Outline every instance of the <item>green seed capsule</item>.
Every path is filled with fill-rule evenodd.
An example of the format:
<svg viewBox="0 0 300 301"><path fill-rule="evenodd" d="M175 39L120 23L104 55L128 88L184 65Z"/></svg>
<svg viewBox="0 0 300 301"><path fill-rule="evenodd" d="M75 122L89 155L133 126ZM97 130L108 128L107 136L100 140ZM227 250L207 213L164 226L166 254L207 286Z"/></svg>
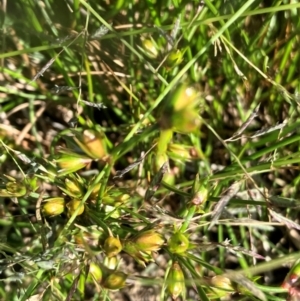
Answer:
<svg viewBox="0 0 300 301"><path fill-rule="evenodd" d="M180 51L182 50L175 49L170 52L166 60L165 65L168 68L166 69L171 69L180 64L183 60L184 52L186 51Z"/></svg>
<svg viewBox="0 0 300 301"><path fill-rule="evenodd" d="M127 277L127 274L124 273L119 271L116 271L107 276L102 285L104 288L112 290L117 290L122 288L125 286Z"/></svg>
<svg viewBox="0 0 300 301"><path fill-rule="evenodd" d="M54 216L62 214L64 211L65 206L65 202L64 198L54 197L56 198L51 198L47 199L45 203L43 203L42 208L42 210L45 216Z"/></svg>
<svg viewBox="0 0 300 301"><path fill-rule="evenodd" d="M57 159L55 160L59 167L62 168L57 173L61 176L71 173L75 172L85 167L92 162L92 159L81 154L74 153L70 150L66 149L61 149L59 152Z"/></svg>
<svg viewBox="0 0 300 301"><path fill-rule="evenodd" d="M178 232L175 232L171 237L168 242L168 247L170 252L176 254L182 254L186 252L188 250L189 246L189 240L188 236L182 233Z"/></svg>
<svg viewBox="0 0 300 301"><path fill-rule="evenodd" d="M232 284L229 278L225 277L221 275L217 275L211 278L211 285L217 288L219 288L225 290L232 291L234 290L232 286Z"/></svg>
<svg viewBox="0 0 300 301"><path fill-rule="evenodd" d="M80 207L77 213L77 216L82 214L84 211L84 205L80 205L82 201L75 199L73 201L72 199L69 203L68 202L66 206L68 210L68 216L71 217L75 211L76 211L78 207Z"/></svg>
<svg viewBox="0 0 300 301"><path fill-rule="evenodd" d="M169 272L167 279L167 289L172 298L175 299L182 294L185 289L185 281L183 272L178 262L174 262Z"/></svg>
<svg viewBox="0 0 300 301"><path fill-rule="evenodd" d="M65 181L65 188L67 193L72 197L78 198L83 196L83 189L81 185L77 180L71 179L66 178Z"/></svg>
<svg viewBox="0 0 300 301"><path fill-rule="evenodd" d="M93 130L86 130L81 133L75 132L76 137L74 139L75 141L78 145L90 158L97 159L103 159L107 154L106 144L105 137L104 133L95 131Z"/></svg>
<svg viewBox="0 0 300 301"><path fill-rule="evenodd" d="M155 58L158 56L158 51L154 43L154 42L149 39L146 39L142 41L143 47L144 50L146 55L149 57L154 59Z"/></svg>
<svg viewBox="0 0 300 301"><path fill-rule="evenodd" d="M104 245L103 247L105 252L108 257L112 257L117 255L117 254L121 252L122 248L122 245L119 239L112 236L110 236L105 240Z"/></svg>
<svg viewBox="0 0 300 301"><path fill-rule="evenodd" d="M102 279L102 271L100 267L95 263L92 262L90 265L89 272L87 279L90 282L96 281L96 282L100 283Z"/></svg>
<svg viewBox="0 0 300 301"><path fill-rule="evenodd" d="M159 250L164 243L164 239L163 239L162 235L152 230L148 230L148 231L143 232L136 237L134 238L133 242L140 251L145 252L154 252Z"/></svg>

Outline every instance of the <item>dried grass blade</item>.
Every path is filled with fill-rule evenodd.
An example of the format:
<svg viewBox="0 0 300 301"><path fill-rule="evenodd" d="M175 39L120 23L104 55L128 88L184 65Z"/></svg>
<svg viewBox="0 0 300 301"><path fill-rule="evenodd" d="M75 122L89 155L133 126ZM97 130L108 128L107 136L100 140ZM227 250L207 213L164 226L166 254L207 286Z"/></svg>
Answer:
<svg viewBox="0 0 300 301"><path fill-rule="evenodd" d="M203 252L205 252L213 250L219 247L222 247L234 252L241 253L251 257L255 257L255 258L264 260L266 258L261 255L254 252L255 251L248 250L240 246L235 246L226 241L222 242L224 243L208 242L206 242L197 244L197 250Z"/></svg>
<svg viewBox="0 0 300 301"><path fill-rule="evenodd" d="M56 58L56 57L52 58L51 58L43 68L35 75L31 81L31 82L36 80L40 77L43 76L44 72L48 69L50 68L50 67L54 62Z"/></svg>
<svg viewBox="0 0 300 301"><path fill-rule="evenodd" d="M289 228L294 228L298 230L300 230L300 225L293 221L272 210L270 209L269 208L269 212L273 218L279 222L284 224Z"/></svg>
<svg viewBox="0 0 300 301"><path fill-rule="evenodd" d="M52 45L57 45L61 46L66 42L70 40L75 38L76 36L75 34L72 34L68 35L62 38L57 38Z"/></svg>
<svg viewBox="0 0 300 301"><path fill-rule="evenodd" d="M138 166L143 161L144 157L143 157L139 159L125 168L126 169L116 171L116 176L115 174L114 178L122 178L124 174L125 174L130 171L134 168Z"/></svg>
<svg viewBox="0 0 300 301"><path fill-rule="evenodd" d="M88 106L98 108L99 110L102 109L106 109L107 107L102 103L94 103L83 100L79 100Z"/></svg>
<svg viewBox="0 0 300 301"><path fill-rule="evenodd" d="M61 93L65 91L69 91L74 90L79 88L77 87L65 86L61 86L55 85L51 90L51 92L57 94Z"/></svg>
<svg viewBox="0 0 300 301"><path fill-rule="evenodd" d="M241 183L239 182L234 182L229 188L226 194L223 196L221 198L215 207L213 212L212 213L212 219L210 223L209 229L211 229L217 222L223 210L226 206L230 200L230 199L236 195L239 190Z"/></svg>
<svg viewBox="0 0 300 301"><path fill-rule="evenodd" d="M222 242L224 243L219 243L219 245L231 251L238 252L239 252L248 256L254 257L255 258L264 260L266 258L261 255L256 253L256 252L249 250L246 249L240 246L235 246L231 244L227 241Z"/></svg>
<svg viewBox="0 0 300 301"><path fill-rule="evenodd" d="M180 28L180 17L179 15L175 21L174 26L171 32L171 37L174 41L175 40Z"/></svg>
<svg viewBox="0 0 300 301"><path fill-rule="evenodd" d="M105 25L101 25L94 33L89 36L89 39L92 40L98 39L105 35L109 32L109 27L108 29ZM110 25L112 25L111 23Z"/></svg>
<svg viewBox="0 0 300 301"><path fill-rule="evenodd" d="M149 187L146 192L145 197L145 201L150 201L153 196L159 187L163 178L164 174L168 171L169 166L168 162L165 162L161 167L157 174L156 173L152 180Z"/></svg>
<svg viewBox="0 0 300 301"><path fill-rule="evenodd" d="M162 29L159 27L155 26L155 27L159 32L167 41L169 46L173 47L175 43L175 41L172 36L171 36Z"/></svg>
<svg viewBox="0 0 300 301"><path fill-rule="evenodd" d="M244 287L252 294L261 300L265 301L267 300L265 294L259 289L255 286L253 282L240 273L228 272L223 275L228 278L232 281L237 283Z"/></svg>
<svg viewBox="0 0 300 301"><path fill-rule="evenodd" d="M21 151L10 150L13 151L18 158L25 163L29 164L30 163L33 161L25 155L26 154L19 152Z"/></svg>
<svg viewBox="0 0 300 301"><path fill-rule="evenodd" d="M251 123L254 119L255 118L258 116L258 112L260 107L260 103L259 103L248 118L241 126L237 132L233 134L233 135L229 140L233 139L242 134Z"/></svg>
<svg viewBox="0 0 300 301"><path fill-rule="evenodd" d="M278 124L272 127L266 128L268 129L263 129L256 132L251 136L249 137L251 138L255 138L269 133L273 131L275 131L281 129L286 126L287 123L285 122Z"/></svg>

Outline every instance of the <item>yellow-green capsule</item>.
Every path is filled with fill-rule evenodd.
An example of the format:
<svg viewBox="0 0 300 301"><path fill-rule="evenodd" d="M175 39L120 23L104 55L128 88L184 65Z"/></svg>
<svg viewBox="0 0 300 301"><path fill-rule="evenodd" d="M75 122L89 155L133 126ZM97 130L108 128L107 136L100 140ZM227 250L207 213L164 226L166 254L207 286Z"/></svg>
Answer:
<svg viewBox="0 0 300 301"><path fill-rule="evenodd" d="M153 260L151 252L143 252L139 249L138 248L136 244L131 241L126 241L124 245L123 251L125 252L132 257L141 265L144 267L145 267L145 263L146 263Z"/></svg>
<svg viewBox="0 0 300 301"><path fill-rule="evenodd" d="M117 257L115 256L113 257L105 257L104 262L105 267L106 267L111 270L115 270L117 267L119 263L119 261Z"/></svg>
<svg viewBox="0 0 300 301"><path fill-rule="evenodd" d="M107 151L105 137L104 133L95 131L93 130L86 130L81 133L79 132L75 132L76 138L74 138L75 141L78 145L90 158L97 159L102 159L107 155Z"/></svg>
<svg viewBox="0 0 300 301"><path fill-rule="evenodd" d="M188 250L189 246L190 245L188 236L180 232L175 232L170 238L168 242L168 247L170 252L176 254L182 254L186 252Z"/></svg>
<svg viewBox="0 0 300 301"><path fill-rule="evenodd" d="M90 200L96 200L98 197L99 192L101 187L101 183L97 183L93 188L93 189L90 195Z"/></svg>
<svg viewBox="0 0 300 301"><path fill-rule="evenodd" d="M50 198L45 201L42 205L42 212L43 212L45 216L55 216L59 215L63 213L65 208L65 202L64 198L58 197L54 197L56 198Z"/></svg>
<svg viewBox="0 0 300 301"><path fill-rule="evenodd" d="M183 293L185 289L185 280L183 272L178 262L174 262L171 267L169 271L169 273L167 277L167 289L172 298L175 299Z"/></svg>
<svg viewBox="0 0 300 301"><path fill-rule="evenodd" d="M145 252L153 252L157 251L161 248L164 243L164 239L162 235L152 230L148 230L148 231L143 232L136 236L133 240L133 242L140 251Z"/></svg>
<svg viewBox="0 0 300 301"><path fill-rule="evenodd" d="M148 57L153 58L151 59L157 58L158 54L158 51L155 44L152 40L148 39L145 39L142 41L143 49Z"/></svg>
<svg viewBox="0 0 300 301"><path fill-rule="evenodd" d="M68 194L69 195L76 198L84 196L83 195L83 188L81 184L76 180L74 179L70 179L66 178L65 181L65 188Z"/></svg>
<svg viewBox="0 0 300 301"><path fill-rule="evenodd" d="M89 271L87 279L87 281L91 282L96 281L98 283L100 283L102 279L102 271L98 264L91 262L93 263L90 263Z"/></svg>
<svg viewBox="0 0 300 301"><path fill-rule="evenodd" d="M27 193L27 189L25 185L21 183L13 182L10 182L6 183L6 189L9 194L14 197L18 197L23 196Z"/></svg>
<svg viewBox="0 0 300 301"><path fill-rule="evenodd" d="M169 53L165 63L165 65L167 69L171 69L179 65L183 60L184 52L186 51L182 51L178 49L174 49Z"/></svg>
<svg viewBox="0 0 300 301"><path fill-rule="evenodd" d="M192 159L191 152L191 146L186 146L186 145L170 143L168 146L168 154L170 154L170 158L171 157L175 159L191 160Z"/></svg>
<svg viewBox="0 0 300 301"><path fill-rule="evenodd" d="M102 284L103 287L110 290L117 290L122 288L125 286L127 277L127 274L124 273L120 271L115 271L108 275L104 280Z"/></svg>
<svg viewBox="0 0 300 301"><path fill-rule="evenodd" d="M92 159L83 155L74 153L70 150L66 149L59 151L59 155L55 161L61 169L57 173L61 176L74 172L75 172L85 167L92 162Z"/></svg>
<svg viewBox="0 0 300 301"><path fill-rule="evenodd" d="M162 110L162 115L159 122L161 129L171 129L178 132L185 133L189 133L196 132L199 130L201 123L201 119L199 113L199 107L201 99L199 94L195 88L186 84L182 84L174 90L167 99L165 103L165 106Z"/></svg>
<svg viewBox="0 0 300 301"><path fill-rule="evenodd" d="M81 200L74 199L69 202L68 202L66 206L68 210L68 216L71 217L75 211L76 211L78 207L79 208L77 212L77 216L81 215L84 211L84 205L81 205Z"/></svg>
<svg viewBox="0 0 300 301"><path fill-rule="evenodd" d="M213 277L212 277L210 282L212 286L220 289L229 291L233 291L234 289L231 282L229 278L225 277L222 275L217 275Z"/></svg>
<svg viewBox="0 0 300 301"><path fill-rule="evenodd" d="M119 239L120 238L118 238L111 236L105 240L104 245L103 247L105 252L108 257L113 257L120 253L122 249L122 245Z"/></svg>

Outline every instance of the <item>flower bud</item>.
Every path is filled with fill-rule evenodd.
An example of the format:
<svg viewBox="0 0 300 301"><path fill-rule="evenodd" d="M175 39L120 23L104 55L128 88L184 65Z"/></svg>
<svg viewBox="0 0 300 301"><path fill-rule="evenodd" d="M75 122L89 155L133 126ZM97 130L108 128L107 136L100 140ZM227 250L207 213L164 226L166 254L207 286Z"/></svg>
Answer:
<svg viewBox="0 0 300 301"><path fill-rule="evenodd" d="M208 181L206 178L205 180L201 179L200 178L198 173L195 177L195 178L192 189L192 198L190 202L193 205L197 206L198 211L196 212L202 212L202 208L201 205L203 205L206 201L208 197L208 188L207 190L208 185Z"/></svg>
<svg viewBox="0 0 300 301"><path fill-rule="evenodd" d="M196 192L191 201L191 203L197 206L197 205L201 205L205 203L208 197L208 189L206 187L202 186L199 190L199 191Z"/></svg>
<svg viewBox="0 0 300 301"><path fill-rule="evenodd" d="M106 267L111 270L115 270L117 267L119 262L118 258L114 256L115 257L105 257L104 262L105 267Z"/></svg>
<svg viewBox="0 0 300 301"><path fill-rule="evenodd" d="M115 271L117 272L113 272L107 276L104 280L102 284L103 287L110 290L117 290L122 288L125 286L127 277L127 274L124 273L120 271Z"/></svg>
<svg viewBox="0 0 300 301"><path fill-rule="evenodd" d="M130 197L130 195L118 189L113 189L111 190L106 192L102 199L102 203L106 205L118 206L122 204L127 201Z"/></svg>
<svg viewBox="0 0 300 301"><path fill-rule="evenodd" d="M90 199L92 200L96 200L98 197L99 192L101 187L101 183L97 183L94 187L90 195Z"/></svg>
<svg viewBox="0 0 300 301"><path fill-rule="evenodd" d="M26 195L27 191L27 190L26 186L22 183L16 182L7 182L6 185L6 189L8 193L11 197L20 197Z"/></svg>
<svg viewBox="0 0 300 301"><path fill-rule="evenodd" d="M211 286L224 290L233 291L234 289L230 280L230 279L221 275L217 275L213 277L212 277L210 282Z"/></svg>
<svg viewBox="0 0 300 301"><path fill-rule="evenodd" d="M68 202L66 206L68 210L68 217L71 217L75 211L76 211L78 207L80 209L77 212L77 216L82 214L84 211L84 205L81 205L81 201L76 199L74 199L69 202Z"/></svg>
<svg viewBox="0 0 300 301"><path fill-rule="evenodd" d="M169 53L167 58L165 62L165 65L167 69L171 69L177 66L182 62L184 54L185 51L182 51L178 49L174 49Z"/></svg>
<svg viewBox="0 0 300 301"><path fill-rule="evenodd" d="M133 242L140 251L145 252L154 252L159 250L164 243L164 239L162 235L152 230L148 230L140 234L133 239Z"/></svg>
<svg viewBox="0 0 300 301"><path fill-rule="evenodd" d="M58 158L55 160L58 165L61 169L58 172L60 176L75 172L85 167L92 162L91 158L85 156L80 154L73 153L72 151L68 150L60 150L59 153Z"/></svg>
<svg viewBox="0 0 300 301"><path fill-rule="evenodd" d="M112 236L110 236L105 240L104 245L103 247L105 252L108 257L112 257L117 255L117 254L121 252L122 248L122 245L119 239Z"/></svg>
<svg viewBox="0 0 300 301"><path fill-rule="evenodd" d="M176 254L182 254L186 252L188 250L189 246L189 240L188 236L180 232L175 232L170 238L168 242L168 247L170 252Z"/></svg>
<svg viewBox="0 0 300 301"><path fill-rule="evenodd" d="M98 283L100 283L102 279L102 271L98 264L91 262L93 263L90 263L89 271L87 279L89 282L96 281Z"/></svg>
<svg viewBox="0 0 300 301"><path fill-rule="evenodd" d="M158 54L158 51L156 46L153 40L147 39L145 39L142 41L143 49L145 53L148 57L153 59L157 58Z"/></svg>
<svg viewBox="0 0 300 301"><path fill-rule="evenodd" d="M45 203L42 204L42 210L45 216L54 216L62 214L64 211L65 206L65 202L64 198L56 197L55 198L51 198L47 199Z"/></svg>
<svg viewBox="0 0 300 301"><path fill-rule="evenodd" d="M174 262L169 271L169 273L167 277L167 287L168 291L173 299L175 299L180 295L182 294L185 289L185 280L183 272L178 262Z"/></svg>
<svg viewBox="0 0 300 301"><path fill-rule="evenodd" d="M196 90L192 87L185 84L181 84L166 100L165 106L162 111L162 115L159 122L161 129L172 129L179 132L185 133L189 133L197 131L201 124L201 120L199 114L199 109L200 99L199 95Z"/></svg>
<svg viewBox="0 0 300 301"><path fill-rule="evenodd" d="M81 184L77 180L73 179L72 180L67 178L65 180L65 187L67 191L67 194L71 196L71 197L78 198L83 196L83 188Z"/></svg>
<svg viewBox="0 0 300 301"><path fill-rule="evenodd" d="M197 131L200 127L201 123L201 120L197 110L193 109L187 109L177 113L172 116L172 124L175 132L176 131L185 134L193 133Z"/></svg>
<svg viewBox="0 0 300 301"><path fill-rule="evenodd" d="M93 130L86 130L81 133L77 132L75 133L76 137L77 138L73 138L78 145L90 158L97 159L103 159L107 154L105 137L104 133L97 132Z"/></svg>
<svg viewBox="0 0 300 301"><path fill-rule="evenodd" d="M177 160L191 160L192 158L191 154L190 153L191 146L188 146L180 144L170 143L168 146L168 154L172 159Z"/></svg>
<svg viewBox="0 0 300 301"><path fill-rule="evenodd" d="M172 101L171 105L173 106L174 111L178 112L184 110L197 107L199 103L199 96L197 91L193 86L189 86L185 84L183 84L177 88L172 96Z"/></svg>
<svg viewBox="0 0 300 301"><path fill-rule="evenodd" d="M139 250L136 244L131 241L126 241L122 250L132 257L141 265L145 267L145 263L146 263L153 260L152 255L151 257L151 252L143 252Z"/></svg>

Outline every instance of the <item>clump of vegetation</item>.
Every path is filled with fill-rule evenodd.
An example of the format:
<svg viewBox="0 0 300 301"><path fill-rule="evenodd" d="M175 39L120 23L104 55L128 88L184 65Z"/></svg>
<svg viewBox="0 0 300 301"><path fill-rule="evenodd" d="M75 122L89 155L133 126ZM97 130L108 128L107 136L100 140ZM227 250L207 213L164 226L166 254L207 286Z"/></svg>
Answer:
<svg viewBox="0 0 300 301"><path fill-rule="evenodd" d="M18 0L2 3L1 22L0 128L1 156L0 223L1 227L0 262L0 297L7 300L145 300L151 296L156 300L276 300L298 300L299 219L298 215L299 149L299 39L297 35L300 4L284 1L202 1L112 1L46 1L42 2ZM288 272L294 260L296 265Z"/></svg>

